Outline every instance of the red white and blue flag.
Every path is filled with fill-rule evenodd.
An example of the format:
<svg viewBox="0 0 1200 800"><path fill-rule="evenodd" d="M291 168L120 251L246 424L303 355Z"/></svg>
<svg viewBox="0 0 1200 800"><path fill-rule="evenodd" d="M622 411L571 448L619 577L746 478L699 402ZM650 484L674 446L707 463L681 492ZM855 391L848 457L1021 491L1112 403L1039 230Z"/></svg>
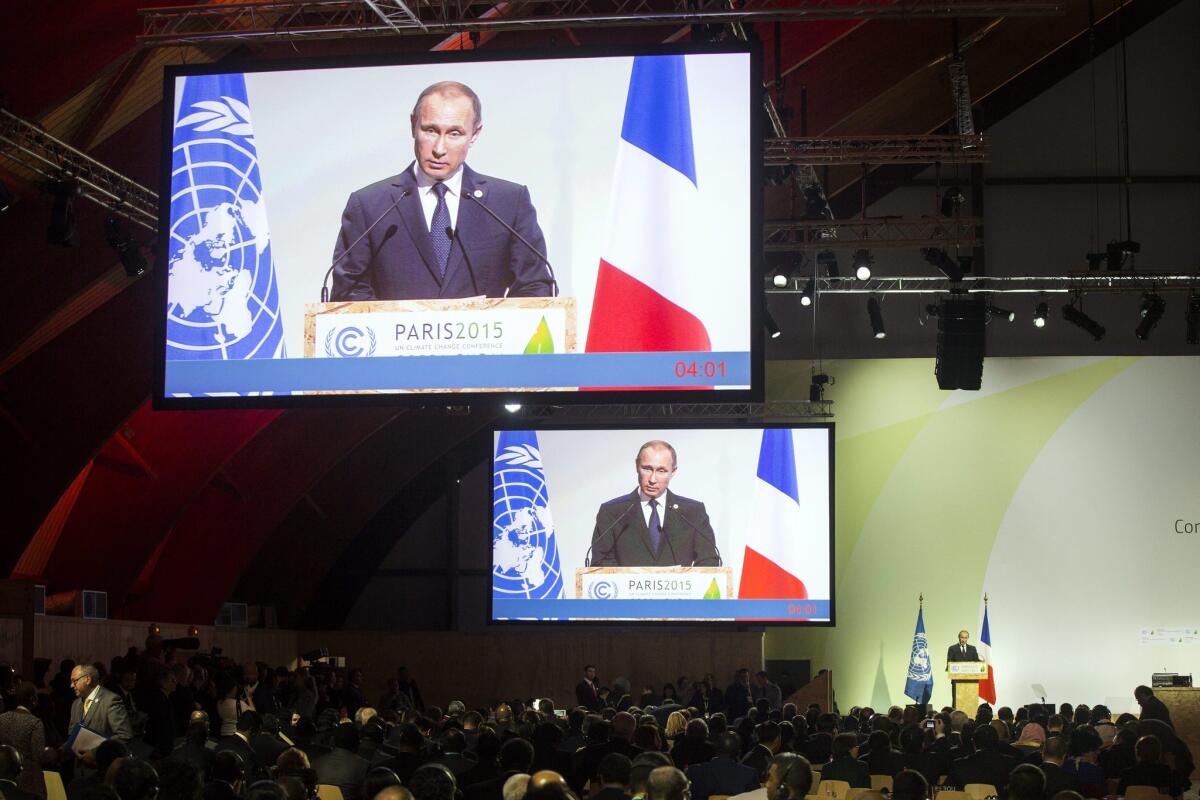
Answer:
<svg viewBox="0 0 1200 800"><path fill-rule="evenodd" d="M765 598L828 599L829 591L825 559L813 557L823 546L817 533L803 522L795 462L795 451L791 429L772 429L763 430L755 485L751 499L750 526L746 536L738 598ZM811 567L811 574L801 575L799 570Z"/></svg>
<svg viewBox="0 0 1200 800"><path fill-rule="evenodd" d="M711 351L709 331L694 310L700 305L694 300L713 290L711 284L695 273L694 236L699 201L685 56L643 56L634 59L616 162L609 225L601 257L585 348L589 352Z"/></svg>
<svg viewBox="0 0 1200 800"><path fill-rule="evenodd" d="M981 658L987 665L987 678L979 683L979 697L991 704L996 704L996 693L991 654L991 640L987 609L985 603L985 611L981 630L979 654Z"/></svg>

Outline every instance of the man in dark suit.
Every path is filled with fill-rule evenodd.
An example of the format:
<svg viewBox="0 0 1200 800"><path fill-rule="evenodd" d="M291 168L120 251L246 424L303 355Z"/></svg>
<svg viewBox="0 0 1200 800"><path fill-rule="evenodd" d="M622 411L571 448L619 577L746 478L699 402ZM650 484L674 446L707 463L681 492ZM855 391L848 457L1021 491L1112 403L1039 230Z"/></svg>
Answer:
<svg viewBox="0 0 1200 800"><path fill-rule="evenodd" d="M866 764L871 775L886 775L894 778L905 766L901 753L892 749L889 734L883 730L875 730L868 737L869 752L859 759Z"/></svg>
<svg viewBox="0 0 1200 800"><path fill-rule="evenodd" d="M332 300L394 300L472 297L534 297L552 295L552 277L543 257L547 248L526 186L477 173L464 163L483 126L479 96L464 84L446 81L427 87L418 99L410 118L416 160L406 171L353 192L343 213L340 234L335 247ZM530 246L511 234L488 210L507 222Z"/></svg>
<svg viewBox="0 0 1200 800"><path fill-rule="evenodd" d="M718 741L717 756L710 761L690 765L686 771L686 775L692 782L692 792L693 800L705 800L712 795L736 795L759 788L759 777L753 768L737 763L742 749L740 739L736 733L726 732Z"/></svg>
<svg viewBox="0 0 1200 800"><path fill-rule="evenodd" d="M703 503L668 492L668 486L678 469L675 448L665 441L655 440L643 444L635 459L639 488L632 493L615 498L601 505L598 512L591 547L591 566L721 566L721 560L716 548L715 537Z"/></svg>
<svg viewBox="0 0 1200 800"><path fill-rule="evenodd" d="M1048 738L1043 746L1041 768L1045 778L1045 789L1046 797L1051 798L1060 791L1068 790L1077 792L1081 792L1081 785L1077 771L1068 772L1063 768L1063 764L1068 754L1068 739L1064 736L1053 736Z"/></svg>
<svg viewBox="0 0 1200 800"><path fill-rule="evenodd" d="M133 739L133 732L126 709L119 696L113 692L100 686L98 669L91 665L78 665L72 670L70 681L76 697L71 707L69 729L73 731L76 725L80 723L107 739L116 739L127 744Z"/></svg>
<svg viewBox="0 0 1200 800"><path fill-rule="evenodd" d="M261 719L256 712L248 710L242 712L238 718L235 733L221 738L216 747L216 752L235 752L240 758L243 765L246 779L251 783L267 777L266 768L271 765L262 764L251 743L261 731Z"/></svg>
<svg viewBox="0 0 1200 800"><path fill-rule="evenodd" d="M503 800L503 788L506 781L514 775L528 773L534 760L534 748L528 741L520 738L510 738L501 746L499 757L500 775L495 778L467 786L464 791L464 800Z"/></svg>
<svg viewBox="0 0 1200 800"><path fill-rule="evenodd" d="M575 686L575 692L578 706L582 706L593 711L600 711L604 709L604 704L599 695L599 688L596 682L597 668L590 664L584 666L584 679Z"/></svg>
<svg viewBox="0 0 1200 800"><path fill-rule="evenodd" d="M871 788L870 773L867 765L857 759L858 752L857 737L851 733L841 733L833 738L830 762L822 767L821 780L845 780L851 788L863 788L867 789Z"/></svg>
<svg viewBox="0 0 1200 800"><path fill-rule="evenodd" d="M362 784L371 768L371 763L357 754L360 742L358 733L353 724L345 723L337 726L333 736L333 748L331 752L317 759L312 765L317 774L319 783L335 785L341 789L344 798L357 798Z"/></svg>
<svg viewBox="0 0 1200 800"><path fill-rule="evenodd" d="M1154 719L1159 720L1173 727L1168 710L1164 703L1155 696L1151 688L1144 685L1139 685L1134 692L1135 699L1141 708L1139 719L1144 720Z"/></svg>
<svg viewBox="0 0 1200 800"><path fill-rule="evenodd" d="M760 782L765 781L771 760L781 747L781 733L779 725L772 721L767 721L757 725L755 729L756 743L741 761L742 765L754 769Z"/></svg>
<svg viewBox="0 0 1200 800"><path fill-rule="evenodd" d="M949 647L947 654L947 662L978 662L980 659L976 648L968 643L969 633L967 630L960 630L958 637L958 643Z"/></svg>
<svg viewBox="0 0 1200 800"><path fill-rule="evenodd" d="M629 796L628 791L633 762L625 755L618 753L609 753L599 763L597 769L597 775L600 786L599 790L589 795L589 800L626 800Z"/></svg>
<svg viewBox="0 0 1200 800"><path fill-rule="evenodd" d="M1000 754L997 749L998 737L994 729L987 725L978 727L974 732L973 741L977 751L972 754L952 761L948 783L954 786L961 787L974 783L994 785L1001 796L1005 794L1010 772L1019 764L1016 759Z"/></svg>

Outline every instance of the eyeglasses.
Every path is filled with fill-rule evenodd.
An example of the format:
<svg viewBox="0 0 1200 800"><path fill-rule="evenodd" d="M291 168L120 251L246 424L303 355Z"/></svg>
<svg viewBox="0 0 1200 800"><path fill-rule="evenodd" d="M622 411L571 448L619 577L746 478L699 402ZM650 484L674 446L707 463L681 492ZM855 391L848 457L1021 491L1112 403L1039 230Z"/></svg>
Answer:
<svg viewBox="0 0 1200 800"><path fill-rule="evenodd" d="M83 680L88 677L85 675L81 675L70 679L70 685L74 686L78 682Z"/></svg>

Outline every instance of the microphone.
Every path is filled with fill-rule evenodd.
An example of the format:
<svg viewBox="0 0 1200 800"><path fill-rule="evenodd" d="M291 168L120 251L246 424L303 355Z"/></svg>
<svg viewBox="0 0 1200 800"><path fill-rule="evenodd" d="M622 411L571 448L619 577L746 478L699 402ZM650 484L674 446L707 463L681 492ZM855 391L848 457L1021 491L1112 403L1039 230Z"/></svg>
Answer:
<svg viewBox="0 0 1200 800"><path fill-rule="evenodd" d="M329 292L328 283L335 266L403 200L413 192L409 189L405 189L395 201L373 222L356 238L354 242L335 258L330 265L323 279L320 297L322 303L329 302ZM385 232L384 243L396 233L395 225Z"/></svg>
<svg viewBox="0 0 1200 800"><path fill-rule="evenodd" d="M451 242L457 241L462 252L471 280L474 294L478 295L480 294L475 275L465 244L461 238L451 226L447 226L444 231Z"/></svg>
<svg viewBox="0 0 1200 800"><path fill-rule="evenodd" d="M585 567L591 567L591 556L594 545L607 534L632 510L640 503L640 499L635 499L632 503L619 514L599 535L594 537L585 557ZM612 544L615 549L616 539Z"/></svg>
<svg viewBox="0 0 1200 800"><path fill-rule="evenodd" d="M547 258L532 244L514 228L485 204L472 192L464 191L461 196L470 199L523 244L547 267L552 285L553 296L557 297L560 293L553 268Z"/></svg>
<svg viewBox="0 0 1200 800"><path fill-rule="evenodd" d="M716 566L723 566L723 560L719 548L715 539L715 534L711 536L701 527L691 520L681 512L676 515L696 531L700 532L703 537L713 545L718 560ZM671 509L678 512L680 507L678 503L673 503Z"/></svg>

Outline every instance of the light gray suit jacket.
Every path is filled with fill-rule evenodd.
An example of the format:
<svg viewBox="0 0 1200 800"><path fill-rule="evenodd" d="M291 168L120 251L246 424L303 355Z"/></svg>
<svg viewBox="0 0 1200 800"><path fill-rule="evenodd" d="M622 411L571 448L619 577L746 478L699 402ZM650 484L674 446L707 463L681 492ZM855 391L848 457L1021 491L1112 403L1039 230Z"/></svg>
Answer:
<svg viewBox="0 0 1200 800"><path fill-rule="evenodd" d="M70 729L81 722L90 729L107 738L115 739L128 743L133 739L133 732L125 706L117 694L100 686L96 699L90 706L85 717L81 698L76 698L71 708Z"/></svg>

